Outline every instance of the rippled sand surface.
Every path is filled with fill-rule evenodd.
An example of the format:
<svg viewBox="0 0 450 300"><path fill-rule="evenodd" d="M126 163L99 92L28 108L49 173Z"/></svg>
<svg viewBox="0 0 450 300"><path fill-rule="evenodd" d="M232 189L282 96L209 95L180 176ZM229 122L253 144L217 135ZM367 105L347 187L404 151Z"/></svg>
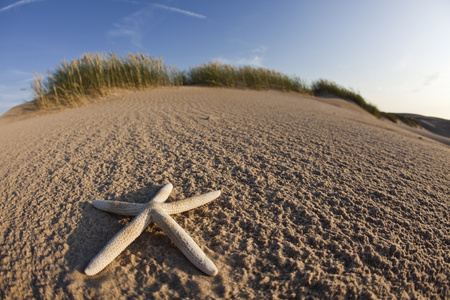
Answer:
<svg viewBox="0 0 450 300"><path fill-rule="evenodd" d="M389 122L377 119L345 101L334 99L316 99L291 93L184 87L136 92L112 97L87 106L0 125L0 298L93 299L246 298L250 299L285 298L449 298L450 254L449 196L450 192L450 147L419 136ZM207 276L193 266L156 225L152 225L103 271L90 278L82 272L89 262L117 232L132 219L96 210L91 204L93 200L106 199L133 202L146 202L168 181L175 186L168 202L220 189L223 195L210 204L173 217L192 237L220 269L216 277Z"/></svg>

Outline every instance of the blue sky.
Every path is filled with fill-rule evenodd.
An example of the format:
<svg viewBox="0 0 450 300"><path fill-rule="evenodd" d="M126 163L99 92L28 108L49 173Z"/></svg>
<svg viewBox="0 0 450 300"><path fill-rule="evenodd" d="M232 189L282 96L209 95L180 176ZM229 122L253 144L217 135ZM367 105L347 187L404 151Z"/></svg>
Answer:
<svg viewBox="0 0 450 300"><path fill-rule="evenodd" d="M224 1L198 0L189 1L91 0L0 0L0 115L13 106L32 99L31 85L34 72L45 74L47 70L53 70L65 58L69 60L79 58L83 53L102 52L115 52L119 55L140 52L163 57L167 64L176 66L183 70L196 65L215 60L236 65L248 64L273 69L291 75L296 75L309 82L323 77L359 91L365 99L384 111L416 113L450 119L450 0L384 0L362 1L356 0L238 1L234 0Z"/></svg>

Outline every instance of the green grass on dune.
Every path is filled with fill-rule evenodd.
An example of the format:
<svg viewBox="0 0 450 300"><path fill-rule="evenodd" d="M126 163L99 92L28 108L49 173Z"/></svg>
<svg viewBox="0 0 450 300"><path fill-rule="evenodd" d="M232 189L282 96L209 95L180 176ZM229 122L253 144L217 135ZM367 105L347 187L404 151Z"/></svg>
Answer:
<svg viewBox="0 0 450 300"><path fill-rule="evenodd" d="M396 115L380 112L376 106L368 103L359 93L327 80L319 79L308 85L299 77L291 76L265 68L246 66L238 67L217 62L212 62L197 66L186 71L181 71L175 67L166 65L162 58L151 57L145 53L130 54L119 57L114 53L95 53L93 54L84 54L81 58L69 62L65 60L52 72L48 72L47 77L37 74L32 87L35 93L33 103L37 109L43 109L54 106L74 106L89 99L104 96L116 89L132 90L153 87L190 85L203 85L215 87L237 88L261 90L267 90L271 89L308 94L316 94L324 92L352 101L378 118L383 116L394 122L399 119L411 126L415 126L414 120Z"/></svg>
<svg viewBox="0 0 450 300"><path fill-rule="evenodd" d="M400 117L396 114L392 113L381 112L382 116L386 118L395 123L397 123L399 118Z"/></svg>
<svg viewBox="0 0 450 300"><path fill-rule="evenodd" d="M312 83L312 89L315 94L322 93L320 92L325 92L341 98L350 100L354 102L358 105L378 118L381 118L381 113L376 106L373 105L366 102L364 98L357 92L347 88L345 88L333 82L324 79L320 79Z"/></svg>
<svg viewBox="0 0 450 300"><path fill-rule="evenodd" d="M382 112L382 115L390 120L395 123L398 123L398 120L411 127L420 127L420 122L414 119L397 114L393 113L388 113Z"/></svg>
<svg viewBox="0 0 450 300"><path fill-rule="evenodd" d="M259 90L276 89L286 91L293 91L301 93L310 93L310 89L300 78L288 76L279 72L263 68L256 68L249 66L237 67L213 62L192 68L186 72L181 72L176 67L167 66L161 58L155 58L142 54L132 54L120 57L113 53L108 55L95 53L84 55L79 59L68 62L64 60L54 72L48 72L48 76L44 79L42 75L37 75L33 85L35 96L34 102L37 108L44 108L51 105L74 105L89 97L103 96L113 89L139 89L151 87L190 85L203 85L221 87L246 88Z"/></svg>
<svg viewBox="0 0 450 300"><path fill-rule="evenodd" d="M84 100L87 97L92 97L103 96L113 89L139 89L151 87L182 85L183 79L183 73L172 67L167 66L164 62L162 58L155 58L142 54L123 56L119 58L116 54L112 53L108 55L96 53L94 54L85 54L79 59L68 62L65 60L59 65L56 71L48 73L48 77L44 80L41 76L34 80L33 88L36 95L34 102L38 108L45 107L52 105L73 105Z"/></svg>
<svg viewBox="0 0 450 300"><path fill-rule="evenodd" d="M276 71L263 68L256 68L249 66L236 67L231 65L223 64L216 62L211 62L190 69L186 74L187 84L201 84L210 86L236 88L245 88L261 90L275 89L285 91L292 91L302 93L309 94L310 90L306 84L298 77L291 77Z"/></svg>

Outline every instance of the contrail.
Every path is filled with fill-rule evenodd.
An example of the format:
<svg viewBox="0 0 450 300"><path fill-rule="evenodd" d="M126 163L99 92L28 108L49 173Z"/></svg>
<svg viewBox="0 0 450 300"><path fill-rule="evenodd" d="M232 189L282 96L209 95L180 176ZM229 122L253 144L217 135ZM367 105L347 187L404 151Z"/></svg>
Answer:
<svg viewBox="0 0 450 300"><path fill-rule="evenodd" d="M206 19L207 17L203 15L188 11L173 7L165 6L167 5L157 4L153 4L153 7L159 8L176 12L189 16L197 18Z"/></svg>
<svg viewBox="0 0 450 300"><path fill-rule="evenodd" d="M8 10L15 7L31 3L34 2L41 1L43 0L22 0L7 6L0 9L0 13Z"/></svg>

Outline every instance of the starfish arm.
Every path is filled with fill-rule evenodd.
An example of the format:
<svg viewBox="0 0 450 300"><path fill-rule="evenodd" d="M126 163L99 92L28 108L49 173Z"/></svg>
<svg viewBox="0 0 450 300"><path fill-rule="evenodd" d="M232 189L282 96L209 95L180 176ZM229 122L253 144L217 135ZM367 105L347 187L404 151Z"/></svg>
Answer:
<svg viewBox="0 0 450 300"><path fill-rule="evenodd" d="M197 196L192 197L179 201L169 203L165 203L161 204L164 211L170 215L180 213L196 208L200 206L208 203L214 200L220 196L221 192L219 190L210 192ZM101 210L112 213L129 216L136 216L145 209L148 204L146 203L131 203L119 201L101 200L97 200L92 203L94 207Z"/></svg>
<svg viewBox="0 0 450 300"><path fill-rule="evenodd" d="M136 216L140 213L151 203L160 203L165 202L173 188L172 184L169 183L162 188L155 197L151 199L150 203L131 203L119 201L101 200L97 200L92 203L94 207L101 210L113 213L118 214L129 216Z"/></svg>
<svg viewBox="0 0 450 300"><path fill-rule="evenodd" d="M151 221L151 208L148 208L140 214L131 222L112 238L108 243L91 261L85 270L85 273L90 276L94 275L101 271L110 263L130 244L142 233Z"/></svg>
<svg viewBox="0 0 450 300"><path fill-rule="evenodd" d="M143 211L136 217L124 228L111 239L108 243L91 261L85 270L85 273L90 276L95 275L106 267L110 263L130 244L142 233L151 221L151 214L153 207L151 202L162 202L166 200L173 187L170 183L165 185L150 202L144 211Z"/></svg>
<svg viewBox="0 0 450 300"><path fill-rule="evenodd" d="M122 215L131 216L136 216L143 211L146 207L148 203L132 203L117 201L101 200L97 200L92 203L95 208L108 212Z"/></svg>
<svg viewBox="0 0 450 300"><path fill-rule="evenodd" d="M173 185L170 183L168 183L160 189L158 193L155 196L155 197L150 200L149 203L162 203L166 201L170 194L173 188Z"/></svg>
<svg viewBox="0 0 450 300"><path fill-rule="evenodd" d="M162 208L162 205L153 209L152 214L152 219L171 239L174 243L182 252L195 266L206 274L214 277L218 272L217 268L211 260L206 255L190 236L183 230L181 226L176 223L174 219L169 216Z"/></svg>
<svg viewBox="0 0 450 300"><path fill-rule="evenodd" d="M208 203L214 200L220 196L221 192L222 191L218 190L189 198L179 201L168 203L162 203L160 207L167 213L170 215L180 213L196 208L200 206Z"/></svg>

